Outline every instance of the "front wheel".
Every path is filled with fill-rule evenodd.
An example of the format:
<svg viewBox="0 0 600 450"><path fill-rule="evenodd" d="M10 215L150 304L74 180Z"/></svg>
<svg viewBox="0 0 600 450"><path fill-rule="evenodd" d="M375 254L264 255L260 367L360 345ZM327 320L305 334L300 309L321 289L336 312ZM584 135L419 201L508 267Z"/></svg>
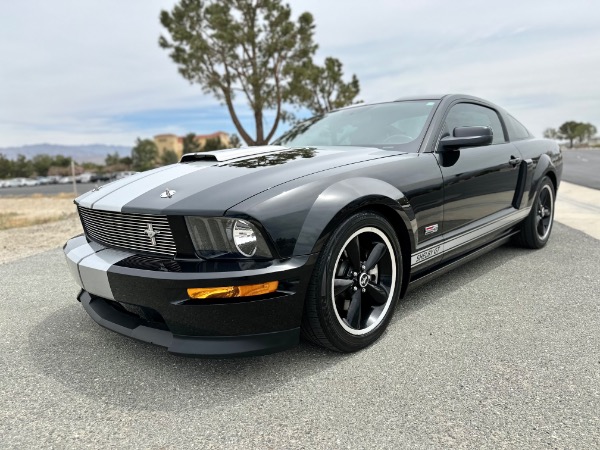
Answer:
<svg viewBox="0 0 600 450"><path fill-rule="evenodd" d="M318 259L308 290L302 327L303 336L314 343L341 352L351 352L359 350L371 344L381 336L390 320L399 295L402 278L402 258L399 241L392 227L386 219L376 213L362 212L354 215L343 222L333 233Z"/></svg>
<svg viewBox="0 0 600 450"><path fill-rule="evenodd" d="M521 231L517 239L521 245L528 248L538 249L544 247L549 239L553 223L555 199L555 192L553 184L548 177L544 177L541 181L532 208L528 217L521 225Z"/></svg>

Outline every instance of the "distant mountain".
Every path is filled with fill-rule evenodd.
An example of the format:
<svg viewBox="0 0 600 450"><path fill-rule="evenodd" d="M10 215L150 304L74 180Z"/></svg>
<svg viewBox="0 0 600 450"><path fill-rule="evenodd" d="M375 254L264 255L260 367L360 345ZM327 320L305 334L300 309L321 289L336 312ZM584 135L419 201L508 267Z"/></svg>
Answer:
<svg viewBox="0 0 600 450"><path fill-rule="evenodd" d="M122 157L130 156L132 147L124 146L99 144L83 145L67 145L45 144L35 144L16 147L10 147L0 148L0 153L10 159L15 159L20 154L24 155L29 159L39 154L47 154L52 156L61 155L71 157L78 163L88 162L95 163L103 163L107 154L112 154L116 152Z"/></svg>

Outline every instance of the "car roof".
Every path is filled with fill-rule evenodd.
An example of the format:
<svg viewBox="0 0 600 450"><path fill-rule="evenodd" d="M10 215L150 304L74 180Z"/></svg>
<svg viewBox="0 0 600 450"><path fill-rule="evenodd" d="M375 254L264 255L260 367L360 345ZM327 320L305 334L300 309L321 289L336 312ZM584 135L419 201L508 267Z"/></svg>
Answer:
<svg viewBox="0 0 600 450"><path fill-rule="evenodd" d="M422 95L404 96L396 99L393 101L404 101L425 100L440 100L448 94L439 94L437 95Z"/></svg>

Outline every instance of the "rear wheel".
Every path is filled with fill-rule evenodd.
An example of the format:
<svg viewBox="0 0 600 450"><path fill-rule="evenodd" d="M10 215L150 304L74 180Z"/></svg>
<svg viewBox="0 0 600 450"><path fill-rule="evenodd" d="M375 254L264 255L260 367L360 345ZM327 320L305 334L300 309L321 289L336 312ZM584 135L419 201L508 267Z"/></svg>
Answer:
<svg viewBox="0 0 600 450"><path fill-rule="evenodd" d="M375 213L364 212L353 215L341 224L322 251L315 267L308 291L302 327L303 336L316 344L341 352L351 352L359 350L371 344L381 336L390 320L399 295L402 278L402 259L399 242L393 229L386 219Z"/></svg>
<svg viewBox="0 0 600 450"><path fill-rule="evenodd" d="M528 248L538 249L544 247L549 239L553 223L555 199L555 193L553 184L548 177L544 177L541 181L532 208L528 217L522 224L518 240L521 245Z"/></svg>

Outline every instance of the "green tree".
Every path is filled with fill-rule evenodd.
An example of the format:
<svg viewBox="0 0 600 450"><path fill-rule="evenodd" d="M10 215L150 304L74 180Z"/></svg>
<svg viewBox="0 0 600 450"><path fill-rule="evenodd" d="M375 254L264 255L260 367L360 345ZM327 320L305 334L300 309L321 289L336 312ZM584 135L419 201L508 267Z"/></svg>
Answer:
<svg viewBox="0 0 600 450"><path fill-rule="evenodd" d="M294 68L310 60L317 47L313 42L314 24L312 14L304 12L296 21L291 20L291 8L280 0L180 0L171 11L161 11L160 21L168 33L168 37L160 36L159 43L162 48L170 50L169 56L177 64L180 74L189 81L201 85L204 91L212 94L225 105L239 134L248 145L264 145L271 140L279 124L284 99L293 95L289 92ZM254 138L241 124L234 105L235 92L242 92L252 112L255 126ZM265 129L265 110L275 110L275 118L270 129Z"/></svg>
<svg viewBox="0 0 600 450"><path fill-rule="evenodd" d="M130 156L126 156L126 157L119 158L118 163L122 165L126 166L129 168L132 166L133 162L131 157Z"/></svg>
<svg viewBox="0 0 600 450"><path fill-rule="evenodd" d="M206 152L207 151L211 151L220 150L226 148L226 147L221 141L219 137L218 136L214 138L210 138L206 140L202 149L202 151Z"/></svg>
<svg viewBox="0 0 600 450"><path fill-rule="evenodd" d="M355 99L361 90L358 79L355 74L347 84L343 79L343 65L337 58L327 57L323 66L319 66L310 61L293 69L292 89L288 93L287 101L291 103L304 106L310 110L313 115L321 115L332 110L360 102ZM286 118L292 121L296 120L293 114L287 113Z"/></svg>
<svg viewBox="0 0 600 450"><path fill-rule="evenodd" d="M54 165L54 161L52 157L46 154L35 155L32 159L32 163L35 173L39 176L47 176L50 168Z"/></svg>
<svg viewBox="0 0 600 450"><path fill-rule="evenodd" d="M577 137L580 143L586 142L590 139L596 134L597 130L595 126L590 123L579 123L577 127L576 126L576 131Z"/></svg>
<svg viewBox="0 0 600 450"><path fill-rule="evenodd" d="M119 164L119 156L118 152L116 152L112 154L107 154L106 158L105 159L105 165L108 166L113 166Z"/></svg>
<svg viewBox="0 0 600 450"><path fill-rule="evenodd" d="M12 177L30 177L33 173L33 166L30 160L27 159L23 154L18 155L16 160L13 161L12 168Z"/></svg>
<svg viewBox="0 0 600 450"><path fill-rule="evenodd" d="M9 178L12 174L12 161L9 159L4 155L0 153L0 179L7 178Z"/></svg>
<svg viewBox="0 0 600 450"><path fill-rule="evenodd" d="M62 167L69 167L71 164L72 158L70 157L66 157L62 155L59 154L54 157L53 166Z"/></svg>
<svg viewBox="0 0 600 450"><path fill-rule="evenodd" d="M180 159L178 155L175 151L168 149L166 149L160 156L160 161L161 165L167 165L177 163Z"/></svg>
<svg viewBox="0 0 600 450"><path fill-rule="evenodd" d="M202 151L202 147L196 139L195 133L188 133L183 139L183 154L200 152Z"/></svg>
<svg viewBox="0 0 600 450"><path fill-rule="evenodd" d="M241 143L240 139L236 134L232 134L229 139L231 148L236 148L240 147Z"/></svg>
<svg viewBox="0 0 600 450"><path fill-rule="evenodd" d="M132 150L132 165L134 170L139 171L143 171L151 169L155 167L155 161L158 155L158 149L154 141L150 139L145 139L137 138L136 143Z"/></svg>
<svg viewBox="0 0 600 450"><path fill-rule="evenodd" d="M569 147L572 148L574 139L578 138L578 130L579 122L572 121L568 121L559 126L559 131L561 138L569 140Z"/></svg>

